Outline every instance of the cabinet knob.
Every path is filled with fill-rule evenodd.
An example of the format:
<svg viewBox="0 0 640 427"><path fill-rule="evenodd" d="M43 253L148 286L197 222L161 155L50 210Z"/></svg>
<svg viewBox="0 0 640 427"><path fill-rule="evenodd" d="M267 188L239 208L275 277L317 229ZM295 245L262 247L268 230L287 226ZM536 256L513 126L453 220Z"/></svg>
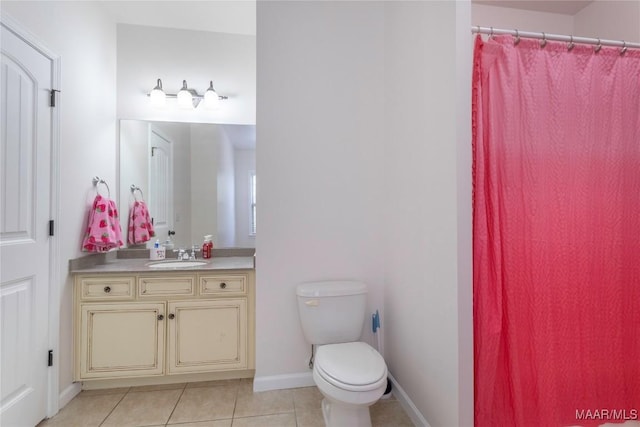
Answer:
<svg viewBox="0 0 640 427"><path fill-rule="evenodd" d="M106 293L110 293L111 291L111 287L109 286L105 286L104 288L104 292Z"/></svg>
<svg viewBox="0 0 640 427"><path fill-rule="evenodd" d="M175 314L171 313L168 315L169 320L170 319L174 319L175 318Z"/></svg>
<svg viewBox="0 0 640 427"><path fill-rule="evenodd" d="M164 315L163 314L159 314L157 317L158 320L160 321L164 319Z"/></svg>
<svg viewBox="0 0 640 427"><path fill-rule="evenodd" d="M223 283L220 283L220 287L221 289L225 289L227 285L225 282L221 282Z"/></svg>

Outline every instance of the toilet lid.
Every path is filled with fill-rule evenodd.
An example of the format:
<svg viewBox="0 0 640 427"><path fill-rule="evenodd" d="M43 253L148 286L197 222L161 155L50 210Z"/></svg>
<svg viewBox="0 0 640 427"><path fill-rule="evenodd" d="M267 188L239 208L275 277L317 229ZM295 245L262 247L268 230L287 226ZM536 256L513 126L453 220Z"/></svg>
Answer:
<svg viewBox="0 0 640 427"><path fill-rule="evenodd" d="M319 373L326 379L337 386L343 385L359 387L377 383L387 376L387 368L384 360L380 354L373 348L364 342L349 342L351 343L333 344L320 346L317 350L314 363L317 368Z"/></svg>

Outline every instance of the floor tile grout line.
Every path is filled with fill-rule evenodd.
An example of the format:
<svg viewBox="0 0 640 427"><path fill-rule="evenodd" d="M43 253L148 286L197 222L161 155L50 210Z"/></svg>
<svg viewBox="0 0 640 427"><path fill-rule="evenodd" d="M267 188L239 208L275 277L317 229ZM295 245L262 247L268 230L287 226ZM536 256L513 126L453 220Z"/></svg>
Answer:
<svg viewBox="0 0 640 427"><path fill-rule="evenodd" d="M169 422L179 403L181 399L184 394L187 387L188 383L185 383L184 387L183 387L180 395L176 401L174 407L168 417L165 423L165 426L169 425Z"/></svg>
<svg viewBox="0 0 640 427"><path fill-rule="evenodd" d="M295 392L292 392L292 402L294 410L294 418L295 426L298 427L298 421L296 405Z"/></svg>
<svg viewBox="0 0 640 427"><path fill-rule="evenodd" d="M234 403L234 407L232 413L232 418L231 427L233 427L235 417L235 413L237 405L240 388L242 382L241 380L237 382L236 386L236 390Z"/></svg>
<svg viewBox="0 0 640 427"><path fill-rule="evenodd" d="M115 410L128 394L131 388L129 387L117 403L106 416L101 422L98 426L102 426L108 418Z"/></svg>

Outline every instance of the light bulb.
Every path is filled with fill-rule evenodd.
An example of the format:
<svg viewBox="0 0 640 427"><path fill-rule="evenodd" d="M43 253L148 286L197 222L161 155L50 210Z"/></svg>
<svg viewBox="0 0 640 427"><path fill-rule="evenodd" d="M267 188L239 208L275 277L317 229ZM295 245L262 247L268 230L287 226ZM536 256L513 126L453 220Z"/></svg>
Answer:
<svg viewBox="0 0 640 427"><path fill-rule="evenodd" d="M210 86L206 91L204 95L204 107L208 109L215 109L219 107L219 97L212 85L212 81L210 81Z"/></svg>
<svg viewBox="0 0 640 427"><path fill-rule="evenodd" d="M158 78L156 87L151 91L150 96L150 102L153 107L161 107L165 105L166 101L166 96L162 88L162 82Z"/></svg>
<svg viewBox="0 0 640 427"><path fill-rule="evenodd" d="M177 97L177 103L180 108L189 109L193 109L193 99L192 94L188 91L186 80L183 80L183 85L182 89L178 92Z"/></svg>

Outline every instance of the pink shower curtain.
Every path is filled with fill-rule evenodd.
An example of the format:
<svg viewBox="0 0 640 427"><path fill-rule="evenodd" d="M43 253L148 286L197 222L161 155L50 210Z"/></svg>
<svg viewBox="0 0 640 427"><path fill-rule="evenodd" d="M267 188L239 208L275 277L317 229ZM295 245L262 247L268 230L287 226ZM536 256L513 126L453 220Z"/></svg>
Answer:
<svg viewBox="0 0 640 427"><path fill-rule="evenodd" d="M565 43L550 42L542 49L538 40L524 39L516 46L511 36L501 36L485 42L477 37L474 58L473 115L474 187L474 305L475 427L548 426L588 426L639 418L640 406L640 51L631 49L622 56L617 48L603 48L596 54L593 46L577 45L569 52Z"/></svg>

